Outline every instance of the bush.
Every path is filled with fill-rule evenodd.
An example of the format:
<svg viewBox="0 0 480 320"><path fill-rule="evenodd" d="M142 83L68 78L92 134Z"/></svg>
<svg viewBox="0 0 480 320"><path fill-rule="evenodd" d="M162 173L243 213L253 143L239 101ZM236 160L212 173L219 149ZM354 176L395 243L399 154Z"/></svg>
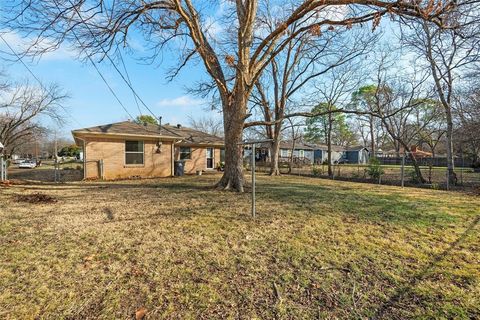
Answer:
<svg viewBox="0 0 480 320"><path fill-rule="evenodd" d="M378 180L384 173L384 171L380 164L380 161L376 158L372 158L369 160L369 164L367 169L367 173L370 177L370 178Z"/></svg>
<svg viewBox="0 0 480 320"><path fill-rule="evenodd" d="M412 183L419 184L420 182L420 181L415 171L416 170L409 170L408 173L409 178Z"/></svg>
<svg viewBox="0 0 480 320"><path fill-rule="evenodd" d="M312 169L312 174L315 176L320 176L322 173L321 167L320 169L318 166L313 166Z"/></svg>
<svg viewBox="0 0 480 320"><path fill-rule="evenodd" d="M473 162L471 166L473 168L474 172L480 172L480 160L476 160L478 161Z"/></svg>

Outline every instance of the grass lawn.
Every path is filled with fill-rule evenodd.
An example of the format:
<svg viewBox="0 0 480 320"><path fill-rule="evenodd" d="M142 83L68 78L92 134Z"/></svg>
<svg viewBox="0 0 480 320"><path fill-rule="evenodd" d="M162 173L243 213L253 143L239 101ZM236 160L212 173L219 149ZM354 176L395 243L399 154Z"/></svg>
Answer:
<svg viewBox="0 0 480 320"><path fill-rule="evenodd" d="M209 187L219 176L190 176L181 178L109 182L82 182L59 185L20 185L0 189L0 319L126 319L145 313L148 319L168 318L177 319L241 319L380 318L385 319L428 318L480 318L480 198L476 196L432 190L402 188L289 176L277 177L259 176L257 202L258 219L254 221L249 217L250 195L214 191ZM18 196L38 192L56 197L56 203L22 203Z"/></svg>

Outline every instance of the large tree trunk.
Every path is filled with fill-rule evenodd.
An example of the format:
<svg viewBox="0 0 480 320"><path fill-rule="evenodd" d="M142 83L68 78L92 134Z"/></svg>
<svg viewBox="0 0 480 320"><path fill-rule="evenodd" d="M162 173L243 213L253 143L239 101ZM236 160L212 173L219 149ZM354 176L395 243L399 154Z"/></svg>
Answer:
<svg viewBox="0 0 480 320"><path fill-rule="evenodd" d="M224 174L216 186L226 190L233 189L243 193L244 188L243 159L242 154L243 146L238 144L242 142L243 131L246 114L247 96L244 91L236 91L240 93L231 96L227 104L223 106L224 129L225 137L225 163Z"/></svg>
<svg viewBox="0 0 480 320"><path fill-rule="evenodd" d="M371 151L370 149L371 155L371 157L376 157L375 139L374 124L374 119L372 115L370 115L369 118L370 139L371 144L370 145Z"/></svg>
<svg viewBox="0 0 480 320"><path fill-rule="evenodd" d="M282 124L283 123L279 122L274 125L273 136L273 140L271 148L271 162L270 175L275 176L276 176L280 175L279 164L279 156L281 137Z"/></svg>
<svg viewBox="0 0 480 320"><path fill-rule="evenodd" d="M278 136L277 135L272 143L271 150L271 162L270 175L275 176L276 176L280 175L279 164L280 141L280 137Z"/></svg>
<svg viewBox="0 0 480 320"><path fill-rule="evenodd" d="M450 184L455 184L457 183L457 179L455 171L454 172L455 166L454 162L453 141L453 124L451 110L450 108L445 108L446 113L447 129L446 133L447 143L446 150L447 148L447 161L448 179Z"/></svg>

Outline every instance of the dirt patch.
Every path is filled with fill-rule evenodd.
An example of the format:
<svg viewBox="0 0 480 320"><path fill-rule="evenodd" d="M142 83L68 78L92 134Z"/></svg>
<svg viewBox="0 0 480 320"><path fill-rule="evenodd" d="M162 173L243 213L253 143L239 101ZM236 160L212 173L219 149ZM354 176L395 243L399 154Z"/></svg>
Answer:
<svg viewBox="0 0 480 320"><path fill-rule="evenodd" d="M33 193L35 194L21 195L17 195L15 196L15 200L21 202L25 202L34 204L41 203L56 203L57 199L53 197L46 194L38 193Z"/></svg>

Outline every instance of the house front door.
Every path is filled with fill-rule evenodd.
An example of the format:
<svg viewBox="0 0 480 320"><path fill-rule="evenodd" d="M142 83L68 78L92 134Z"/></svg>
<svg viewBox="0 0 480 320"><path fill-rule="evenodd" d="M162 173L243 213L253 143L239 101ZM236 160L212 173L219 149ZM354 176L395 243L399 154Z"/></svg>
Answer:
<svg viewBox="0 0 480 320"><path fill-rule="evenodd" d="M212 148L207 148L206 151L206 159L207 169L213 169L214 167L214 149Z"/></svg>

